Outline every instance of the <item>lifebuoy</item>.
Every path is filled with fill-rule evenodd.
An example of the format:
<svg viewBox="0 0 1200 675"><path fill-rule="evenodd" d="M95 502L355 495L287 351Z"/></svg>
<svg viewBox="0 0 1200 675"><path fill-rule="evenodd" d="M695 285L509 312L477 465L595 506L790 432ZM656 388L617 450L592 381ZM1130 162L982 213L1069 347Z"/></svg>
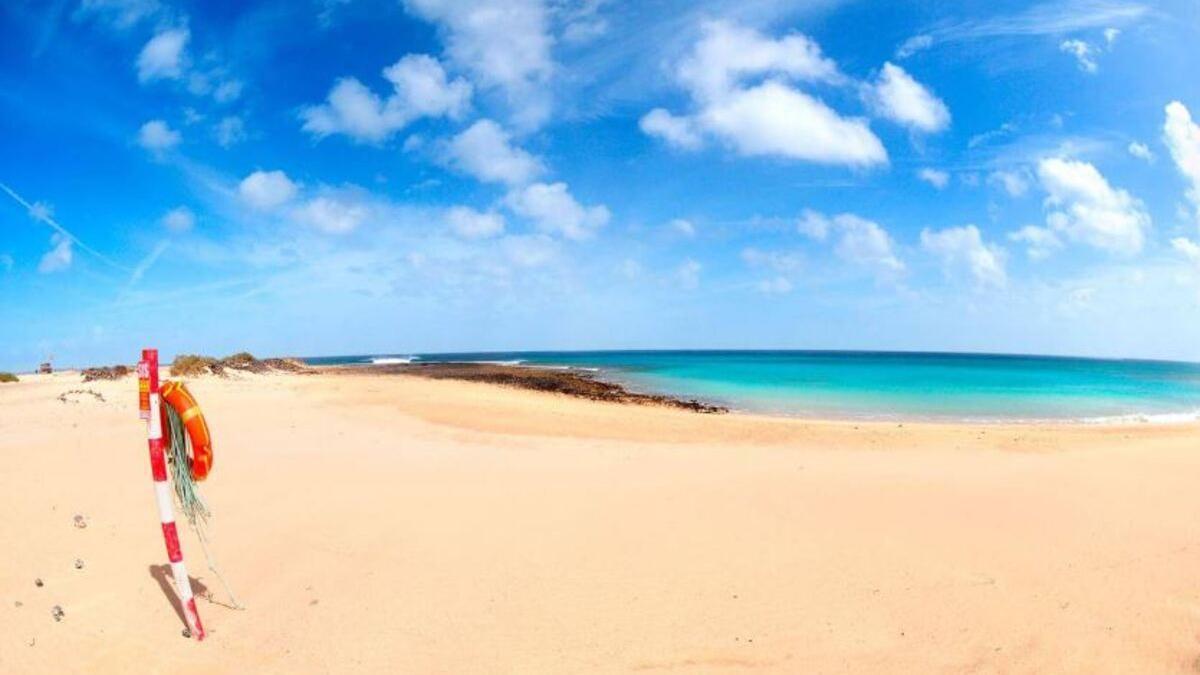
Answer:
<svg viewBox="0 0 1200 675"><path fill-rule="evenodd" d="M182 382L164 381L160 389L160 395L163 404L171 407L179 416L189 437L192 453L190 467L192 478L197 481L204 481L212 467L213 455L211 436L205 419L197 402ZM162 427L169 446L169 425L164 423Z"/></svg>

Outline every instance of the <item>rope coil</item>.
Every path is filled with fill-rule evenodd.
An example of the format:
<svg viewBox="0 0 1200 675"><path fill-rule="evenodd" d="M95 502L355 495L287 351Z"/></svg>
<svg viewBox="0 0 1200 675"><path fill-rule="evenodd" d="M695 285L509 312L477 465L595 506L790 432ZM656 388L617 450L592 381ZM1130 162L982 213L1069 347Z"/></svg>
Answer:
<svg viewBox="0 0 1200 675"><path fill-rule="evenodd" d="M185 421L171 405L164 406L170 441L168 456L168 463L176 498L179 504L181 512L185 515L191 528L196 532L205 555L209 570L217 577L231 601L233 609L245 609L235 597L217 566L216 562L208 547L208 536L205 528L212 513L198 491L191 464L194 455L190 438L185 428Z"/></svg>

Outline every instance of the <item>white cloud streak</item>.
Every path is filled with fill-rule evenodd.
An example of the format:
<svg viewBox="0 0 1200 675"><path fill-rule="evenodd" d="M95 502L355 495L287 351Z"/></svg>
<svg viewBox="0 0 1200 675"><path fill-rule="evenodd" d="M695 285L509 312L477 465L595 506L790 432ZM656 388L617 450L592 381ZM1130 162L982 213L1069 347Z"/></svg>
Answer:
<svg viewBox="0 0 1200 675"><path fill-rule="evenodd" d="M121 265L87 245L55 220L47 208L38 204L33 204L29 202L4 183L0 183L0 189L12 198L15 202L24 207L32 218L52 228L59 235L102 262L118 270L129 271L127 267Z"/></svg>

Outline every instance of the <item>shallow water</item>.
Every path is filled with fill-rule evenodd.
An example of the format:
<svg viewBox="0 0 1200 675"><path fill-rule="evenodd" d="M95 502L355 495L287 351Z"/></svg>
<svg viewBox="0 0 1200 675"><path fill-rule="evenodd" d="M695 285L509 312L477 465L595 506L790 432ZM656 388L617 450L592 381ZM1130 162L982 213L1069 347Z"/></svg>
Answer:
<svg viewBox="0 0 1200 675"><path fill-rule="evenodd" d="M411 361L467 361L592 369L633 389L725 404L735 409L774 414L863 419L1004 420L1170 421L1200 419L1200 363L980 354L807 351L604 351L600 352L530 352L374 355L307 358L315 365Z"/></svg>

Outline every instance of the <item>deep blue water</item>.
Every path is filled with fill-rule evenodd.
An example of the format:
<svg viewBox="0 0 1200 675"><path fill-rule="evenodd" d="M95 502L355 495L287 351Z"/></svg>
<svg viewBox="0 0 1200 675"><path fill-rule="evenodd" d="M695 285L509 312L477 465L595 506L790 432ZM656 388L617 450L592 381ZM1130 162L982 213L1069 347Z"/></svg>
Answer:
<svg viewBox="0 0 1200 675"><path fill-rule="evenodd" d="M804 351L603 351L599 352L532 352L369 355L305 359L312 364L366 364L383 359L412 359L422 361L466 361L518 363L529 366L586 368L636 390L697 398L752 412L818 417L887 419L1004 420L1099 420L1115 418L1162 420L1200 419L1200 364L1174 362L980 354Z"/></svg>

